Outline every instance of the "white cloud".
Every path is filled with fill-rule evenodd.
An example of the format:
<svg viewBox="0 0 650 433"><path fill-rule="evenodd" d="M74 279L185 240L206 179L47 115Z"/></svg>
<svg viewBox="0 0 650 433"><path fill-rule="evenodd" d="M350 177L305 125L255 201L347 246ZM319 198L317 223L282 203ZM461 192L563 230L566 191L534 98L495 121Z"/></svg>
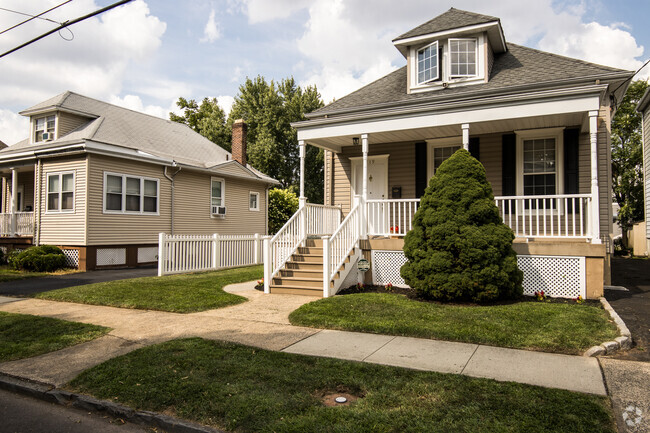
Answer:
<svg viewBox="0 0 650 433"><path fill-rule="evenodd" d="M165 119L169 119L169 113L173 112L176 114L182 114L182 110L179 110L174 101L170 102L170 104L167 108L156 105L145 105L140 97L136 95L128 94L123 97L120 97L116 95L111 95L108 99L109 103L129 109Z"/></svg>
<svg viewBox="0 0 650 433"><path fill-rule="evenodd" d="M29 119L13 112L9 110L0 109L0 140L8 145L12 145L28 137L29 133Z"/></svg>
<svg viewBox="0 0 650 433"><path fill-rule="evenodd" d="M226 117L228 116L231 110L234 103L234 97L227 95L222 95L217 97L218 104L224 111L226 115Z"/></svg>
<svg viewBox="0 0 650 433"><path fill-rule="evenodd" d="M243 0L244 7L243 7L248 17L249 23L253 24L278 19L286 18L295 12L308 6L312 2L309 0L276 0L272 1L264 0Z"/></svg>
<svg viewBox="0 0 650 433"><path fill-rule="evenodd" d="M221 37L221 32L215 18L216 11L212 9L207 22L204 29L204 35L199 41L203 43L207 42L212 43Z"/></svg>

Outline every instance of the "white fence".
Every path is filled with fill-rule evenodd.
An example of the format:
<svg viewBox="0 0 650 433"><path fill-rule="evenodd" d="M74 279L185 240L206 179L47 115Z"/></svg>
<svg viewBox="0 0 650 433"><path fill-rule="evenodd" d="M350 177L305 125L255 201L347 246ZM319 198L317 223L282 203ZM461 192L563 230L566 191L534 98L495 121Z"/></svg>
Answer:
<svg viewBox="0 0 650 433"><path fill-rule="evenodd" d="M241 266L252 265L261 263L261 252L262 238L259 234L251 235L231 235L225 236L216 234L212 235L184 235L172 236L161 232L159 236L158 259L158 276L171 274L202 271Z"/></svg>

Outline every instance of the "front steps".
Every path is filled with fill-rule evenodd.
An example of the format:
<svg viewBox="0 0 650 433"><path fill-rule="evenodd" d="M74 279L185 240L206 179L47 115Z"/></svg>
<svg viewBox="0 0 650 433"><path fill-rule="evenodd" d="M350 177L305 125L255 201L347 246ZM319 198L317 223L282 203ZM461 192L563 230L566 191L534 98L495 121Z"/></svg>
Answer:
<svg viewBox="0 0 650 433"><path fill-rule="evenodd" d="M305 295L319 297L323 297L323 251L321 239L307 239L304 247L299 247L296 252L280 271L276 277L272 279L270 286L270 293L279 294L288 294ZM338 273L335 279L339 278Z"/></svg>

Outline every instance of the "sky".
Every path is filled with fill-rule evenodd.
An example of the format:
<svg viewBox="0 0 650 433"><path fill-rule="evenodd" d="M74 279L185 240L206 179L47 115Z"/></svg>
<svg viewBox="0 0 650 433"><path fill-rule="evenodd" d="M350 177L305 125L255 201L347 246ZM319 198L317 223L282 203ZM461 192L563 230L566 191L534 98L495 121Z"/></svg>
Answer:
<svg viewBox="0 0 650 433"><path fill-rule="evenodd" d="M494 2L475 0L137 0L70 27L0 59L0 140L10 145L28 137L28 121L18 112L67 90L167 119L170 111L178 112L175 102L181 97L198 100L214 96L227 112L246 77L264 76L267 80L279 80L293 76L300 86L316 85L326 103L339 98L403 66L406 61L392 44L392 39L453 7L500 18L507 41L555 53L628 70L638 70L650 56L650 2L643 0L602 1L598 0L501 0ZM74 0L42 16L52 21L34 20L0 35L0 54L70 20L111 4L117 0ZM36 15L66 0L0 0L0 32L27 18L5 9ZM650 66L646 66L636 77L646 79L650 76Z"/></svg>

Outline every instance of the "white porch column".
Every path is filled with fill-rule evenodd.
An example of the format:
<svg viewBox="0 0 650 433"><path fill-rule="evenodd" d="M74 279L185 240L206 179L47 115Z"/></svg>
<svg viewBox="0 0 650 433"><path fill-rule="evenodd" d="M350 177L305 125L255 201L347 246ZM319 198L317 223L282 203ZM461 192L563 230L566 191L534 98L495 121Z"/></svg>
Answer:
<svg viewBox="0 0 650 433"><path fill-rule="evenodd" d="M300 170L300 186L299 207L301 208L305 206L306 202L305 192L304 189L305 165L306 145L304 140L300 140L299 143Z"/></svg>
<svg viewBox="0 0 650 433"><path fill-rule="evenodd" d="M461 125L462 131L462 141L463 147L465 150L469 150L469 129L470 125L468 124L463 124Z"/></svg>
<svg viewBox="0 0 650 433"><path fill-rule="evenodd" d="M591 158L591 185L592 205L590 210L591 212L592 232L592 243L597 244L601 244L600 233L600 216L598 174L598 145L597 141L598 127L598 111L589 111L589 128L590 136Z"/></svg>
<svg viewBox="0 0 650 433"><path fill-rule="evenodd" d="M368 189L368 134L361 134L363 160L362 181L362 192L360 204L361 208L360 217L361 215L361 239L367 239L368 225L367 217L366 217Z"/></svg>
<svg viewBox="0 0 650 433"><path fill-rule="evenodd" d="M16 236L17 224L16 218L17 220L16 212L18 212L18 173L16 169L12 167L12 174L11 197L11 215L12 213L11 222L11 233Z"/></svg>

